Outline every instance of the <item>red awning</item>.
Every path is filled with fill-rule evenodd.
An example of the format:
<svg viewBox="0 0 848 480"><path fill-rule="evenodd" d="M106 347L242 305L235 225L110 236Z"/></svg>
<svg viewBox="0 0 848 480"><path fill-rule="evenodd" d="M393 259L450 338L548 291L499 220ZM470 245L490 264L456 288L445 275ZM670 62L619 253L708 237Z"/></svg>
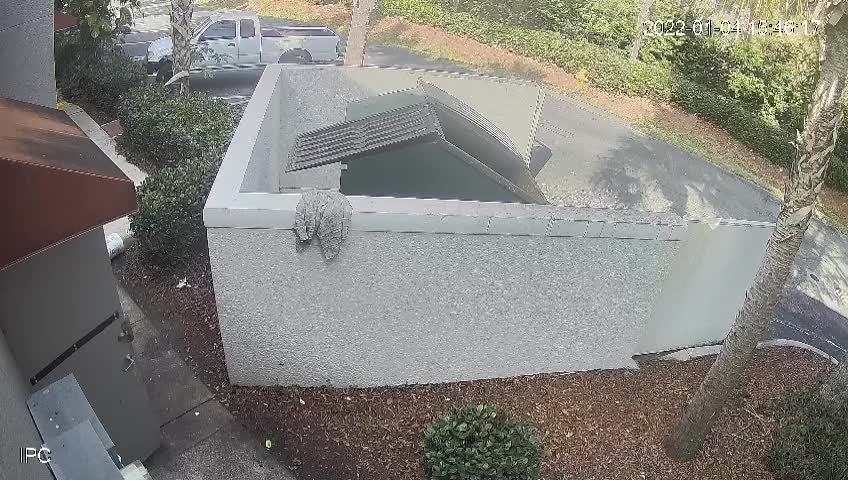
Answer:
<svg viewBox="0 0 848 480"><path fill-rule="evenodd" d="M133 183L74 123L64 112L0 97L0 201L4 207L0 211L0 270L27 257L75 236L136 211L137 205Z"/></svg>

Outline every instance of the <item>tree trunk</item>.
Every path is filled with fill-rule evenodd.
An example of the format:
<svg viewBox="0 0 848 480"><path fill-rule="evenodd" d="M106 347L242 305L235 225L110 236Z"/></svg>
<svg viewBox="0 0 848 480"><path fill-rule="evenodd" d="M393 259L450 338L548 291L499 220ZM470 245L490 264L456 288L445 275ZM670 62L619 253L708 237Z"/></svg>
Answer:
<svg viewBox="0 0 848 480"><path fill-rule="evenodd" d="M768 242L763 262L718 356L689 405L683 418L667 440L666 447L670 456L683 460L692 459L699 452L715 418L727 400L740 385L751 362L756 346L762 338L773 315L814 210L814 205L821 188L842 118L841 98L844 92L848 75L848 20L844 20L835 25L828 25L821 36L820 77L806 118L805 129L799 140L798 150L785 187L783 207L778 217L776 227Z"/></svg>
<svg viewBox="0 0 848 480"><path fill-rule="evenodd" d="M345 59L345 64L349 65L362 66L364 62L364 54L367 35L368 23L371 15L377 4L377 0L355 0L352 13L351 26L347 41Z"/></svg>
<svg viewBox="0 0 848 480"><path fill-rule="evenodd" d="M632 62L638 60L641 47L643 41L643 37L642 33L644 25L650 18L650 11L655 0L639 0L639 11L637 29L637 34L630 47L629 57Z"/></svg>
<svg viewBox="0 0 848 480"><path fill-rule="evenodd" d="M173 43L173 74L178 75L185 71L184 75L180 80L180 93L187 95L189 91L189 78L188 73L191 67L192 59L192 54L190 41L192 36L192 31L191 20L193 12L193 0L171 0L171 12L170 16L171 26L171 36Z"/></svg>

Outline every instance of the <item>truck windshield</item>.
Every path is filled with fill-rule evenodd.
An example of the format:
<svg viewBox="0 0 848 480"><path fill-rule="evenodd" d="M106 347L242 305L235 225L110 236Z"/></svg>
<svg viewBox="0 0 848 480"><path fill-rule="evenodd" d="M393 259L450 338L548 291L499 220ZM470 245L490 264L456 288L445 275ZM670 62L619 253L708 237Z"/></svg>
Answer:
<svg viewBox="0 0 848 480"><path fill-rule="evenodd" d="M212 21L211 17L206 17L201 23L193 28L194 33L194 37L196 37L207 28Z"/></svg>

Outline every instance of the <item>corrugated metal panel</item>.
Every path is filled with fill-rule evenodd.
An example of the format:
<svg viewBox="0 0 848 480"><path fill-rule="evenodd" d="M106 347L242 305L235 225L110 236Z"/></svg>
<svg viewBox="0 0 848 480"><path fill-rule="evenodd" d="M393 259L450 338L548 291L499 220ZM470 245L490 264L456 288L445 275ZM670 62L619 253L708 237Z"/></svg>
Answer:
<svg viewBox="0 0 848 480"><path fill-rule="evenodd" d="M299 136L291 153L287 170L289 172L357 158L364 154L397 148L414 143L429 142L443 137L440 125L431 105L423 102L359 119L341 123L305 133Z"/></svg>

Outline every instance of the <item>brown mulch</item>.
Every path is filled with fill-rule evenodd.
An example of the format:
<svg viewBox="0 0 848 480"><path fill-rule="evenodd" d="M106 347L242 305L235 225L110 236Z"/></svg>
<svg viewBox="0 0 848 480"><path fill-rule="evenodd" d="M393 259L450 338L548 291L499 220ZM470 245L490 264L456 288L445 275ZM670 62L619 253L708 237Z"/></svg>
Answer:
<svg viewBox="0 0 848 480"><path fill-rule="evenodd" d="M757 353L747 393L730 402L702 454L694 462L683 464L668 459L660 445L708 369L711 357L683 363L644 360L639 371L616 370L544 375L448 384L359 389L230 386L227 378L208 261L205 253L177 271L158 271L144 267L133 247L115 264L115 275L148 314L164 319L165 334L199 376L240 421L274 443L271 450L304 480L366 479L422 479L419 446L425 426L436 417L471 401L497 404L512 415L529 418L543 435L542 479L772 479L763 459L769 447L773 423L764 412L764 402L791 388L812 382L831 367L814 354L794 349L771 349ZM190 286L174 288L183 277Z"/></svg>
<svg viewBox="0 0 848 480"><path fill-rule="evenodd" d="M82 109L99 125L103 125L113 121L115 118L99 109L92 103L82 96L76 96L65 100L76 105Z"/></svg>

